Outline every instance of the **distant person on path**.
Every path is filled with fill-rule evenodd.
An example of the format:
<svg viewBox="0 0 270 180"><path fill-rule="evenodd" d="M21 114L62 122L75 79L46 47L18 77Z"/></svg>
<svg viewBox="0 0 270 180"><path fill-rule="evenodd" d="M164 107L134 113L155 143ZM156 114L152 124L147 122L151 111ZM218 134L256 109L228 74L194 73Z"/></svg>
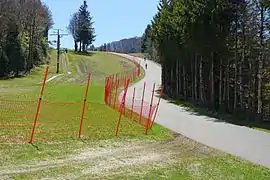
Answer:
<svg viewBox="0 0 270 180"><path fill-rule="evenodd" d="M147 70L147 64L146 62L145 67Z"/></svg>

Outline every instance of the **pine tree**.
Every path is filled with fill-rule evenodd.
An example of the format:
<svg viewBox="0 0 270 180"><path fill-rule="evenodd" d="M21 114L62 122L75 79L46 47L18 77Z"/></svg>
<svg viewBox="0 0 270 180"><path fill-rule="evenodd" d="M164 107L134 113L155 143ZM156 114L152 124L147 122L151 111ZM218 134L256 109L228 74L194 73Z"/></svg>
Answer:
<svg viewBox="0 0 270 180"><path fill-rule="evenodd" d="M78 33L80 44L82 44L82 51L86 51L87 47L92 44L92 43L95 39L93 24L92 20L92 16L91 16L89 11L87 10L88 6L86 1L84 1L84 3L80 8L78 14ZM80 47L80 52L81 50L81 45Z"/></svg>
<svg viewBox="0 0 270 180"><path fill-rule="evenodd" d="M143 36L142 47L143 52L149 53L151 58L156 61L161 63L162 69L162 79L165 84L165 92L173 98L190 100L215 111L225 111L229 113L233 113L237 116L246 117L250 119L255 116L261 117L268 105L268 112L270 108L269 102L270 98L268 87L270 71L266 61L266 54L270 54L269 47L266 43L269 35L269 29L267 25L269 14L269 5L268 1L259 0L255 1L243 0L207 0L201 1L197 0L193 1L181 0L160 0L157 13L153 18L151 24L147 26Z"/></svg>

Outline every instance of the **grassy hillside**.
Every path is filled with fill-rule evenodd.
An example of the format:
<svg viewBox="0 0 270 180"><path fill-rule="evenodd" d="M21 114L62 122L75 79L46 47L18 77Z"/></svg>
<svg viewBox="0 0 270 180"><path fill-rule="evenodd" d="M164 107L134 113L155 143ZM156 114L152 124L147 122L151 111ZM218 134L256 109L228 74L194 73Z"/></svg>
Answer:
<svg viewBox="0 0 270 180"><path fill-rule="evenodd" d="M91 83L98 85L103 86L105 77L112 74L120 73L124 73L129 71L133 71L135 66L132 62L124 60L124 58L109 54L100 52L94 52L87 55L82 55L71 52L66 55L61 55L60 60L60 73L56 75L56 51L53 50L50 55L51 63L49 67L49 72L47 80L57 75L57 77L49 82L46 86L45 93L53 91L49 88L56 88L55 85L57 85L57 87L66 85L71 87L73 86L82 85L82 89L83 88L87 78L87 73L91 71ZM5 98L34 99L39 95L40 88L40 84L43 79L43 74L45 69L45 65L40 67L36 67L34 71L29 76L22 78L18 78L6 80L1 80L0 87L0 98ZM46 98L46 93L44 97Z"/></svg>
<svg viewBox="0 0 270 180"><path fill-rule="evenodd" d="M0 141L1 145L0 154L0 161L4 163L3 165L12 165L30 161L34 159L39 160L55 157L72 151L85 146L75 138L78 131L81 112L85 90L85 85L87 77L87 71L92 73L91 84L89 88L88 100L85 116L84 140L98 140L115 138L114 134L116 125L118 118L118 112L106 106L103 101L104 85L104 79L107 75L132 71L135 66L134 64L120 57L113 55L104 53L96 52L89 55L81 55L71 52L66 55L62 55L60 61L60 75L46 84L39 116L37 132L35 139L35 145L42 151L37 151L31 146L27 144L30 134L31 127L36 108L36 102L39 96L45 66L38 67L27 77L5 80L0 80L0 111L1 115L0 120L1 129L0 134ZM171 136L168 130L163 133L158 133L161 127L157 126L153 136L145 136L143 128L136 123L131 121L124 117L121 124L120 135L123 137L164 139ZM52 50L48 79L56 75L56 52ZM47 153L59 147L59 142L61 145L59 152L55 152Z"/></svg>
<svg viewBox="0 0 270 180"><path fill-rule="evenodd" d="M137 57L144 58L146 55L147 54L141 53L130 53L129 55Z"/></svg>
<svg viewBox="0 0 270 180"><path fill-rule="evenodd" d="M110 74L132 70L134 65L122 58L109 54L97 52L86 55L81 55L70 52L67 56L61 55L61 75L47 83L42 104L33 145L27 143L29 138L42 78L44 67L39 67L29 76L23 78L0 81L0 125L1 129L0 134L0 177L19 179L35 179L48 178L55 179L59 178L66 179L87 179L91 178L95 179L270 179L270 173L268 169L258 166L197 143L178 134L174 134L161 126L154 125L148 136L144 135L144 129L136 123L124 117L121 123L119 137L114 136L116 124L118 119L118 112L111 109L103 103L104 77ZM85 87L86 74L89 70L92 74L92 82L90 86L83 129L83 136L80 140L76 138L78 131ZM55 52L52 51L49 78L55 76Z"/></svg>

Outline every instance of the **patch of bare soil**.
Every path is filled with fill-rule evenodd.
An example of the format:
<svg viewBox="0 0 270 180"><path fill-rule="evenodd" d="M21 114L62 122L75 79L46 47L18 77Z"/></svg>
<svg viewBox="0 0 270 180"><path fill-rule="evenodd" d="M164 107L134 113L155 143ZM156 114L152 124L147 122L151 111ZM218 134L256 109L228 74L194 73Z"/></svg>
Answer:
<svg viewBox="0 0 270 180"><path fill-rule="evenodd" d="M0 147L2 143L3 145L4 143L2 142L9 142L7 143L5 144L22 144L26 142L24 141L26 141L24 137L20 135L0 135Z"/></svg>
<svg viewBox="0 0 270 180"><path fill-rule="evenodd" d="M0 87L0 93L3 93L3 94L6 93L13 94L11 93L15 94L16 93L17 95L18 91L21 92L28 92L32 91L37 87L33 86L31 87ZM1 94L0 95L1 98Z"/></svg>
<svg viewBox="0 0 270 180"><path fill-rule="evenodd" d="M83 170L78 174L73 174L73 176L77 178L82 176L105 177L114 174L118 174L128 170L132 167L144 167L149 168L155 166L163 166L171 164L175 162L175 156L184 155L191 153L200 156L216 154L216 151L205 146L201 145L182 136L178 135L173 140L161 142L151 141L142 141L136 140L128 142L106 142L106 145L101 147L95 147L81 150L71 155L53 160L42 161L38 162L32 162L28 164L21 164L8 167L0 167L0 177L5 177L7 178L17 174L37 173L46 170L52 170L56 168L69 166L74 167L83 167ZM66 174L61 174L59 178L70 177L70 172L66 172ZM53 179L58 177L50 177Z"/></svg>
<svg viewBox="0 0 270 180"><path fill-rule="evenodd" d="M1 93L6 92L8 91L7 88L0 87L0 92L3 92Z"/></svg>
<svg viewBox="0 0 270 180"><path fill-rule="evenodd" d="M127 61L123 60L120 61L121 66L125 69L127 69L131 66Z"/></svg>
<svg viewBox="0 0 270 180"><path fill-rule="evenodd" d="M63 67L64 72L67 73L69 69L68 61L67 56L66 54L62 54L61 58L61 62Z"/></svg>
<svg viewBox="0 0 270 180"><path fill-rule="evenodd" d="M84 62L84 61L81 60L78 64L77 67L77 69L80 75L81 74L82 75L88 72L87 66Z"/></svg>
<svg viewBox="0 0 270 180"><path fill-rule="evenodd" d="M79 73L80 77L77 77L76 80L78 82L86 82L87 80L87 73L89 72L88 67L82 59L76 66L77 68L77 72ZM72 79L71 81L73 81Z"/></svg>

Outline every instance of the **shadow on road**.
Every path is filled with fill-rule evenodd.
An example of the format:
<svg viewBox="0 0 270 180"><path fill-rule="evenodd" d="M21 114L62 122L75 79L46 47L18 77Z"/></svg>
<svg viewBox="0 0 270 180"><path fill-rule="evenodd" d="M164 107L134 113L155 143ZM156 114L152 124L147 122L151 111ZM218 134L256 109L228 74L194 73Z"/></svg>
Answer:
<svg viewBox="0 0 270 180"><path fill-rule="evenodd" d="M209 121L217 122L221 122L224 123L224 122L240 126L244 126L261 130L268 132L270 132L270 122L255 120L256 118L251 119L251 118L248 120L243 117L242 118L233 114L231 114L224 112L217 112L210 109L204 108L201 106L197 104L195 104L189 101L177 100L171 99L168 95L164 94L163 94L162 98L168 101L168 102L182 107L188 112L192 115L201 116L205 116L210 117ZM244 116L243 113L242 116Z"/></svg>

